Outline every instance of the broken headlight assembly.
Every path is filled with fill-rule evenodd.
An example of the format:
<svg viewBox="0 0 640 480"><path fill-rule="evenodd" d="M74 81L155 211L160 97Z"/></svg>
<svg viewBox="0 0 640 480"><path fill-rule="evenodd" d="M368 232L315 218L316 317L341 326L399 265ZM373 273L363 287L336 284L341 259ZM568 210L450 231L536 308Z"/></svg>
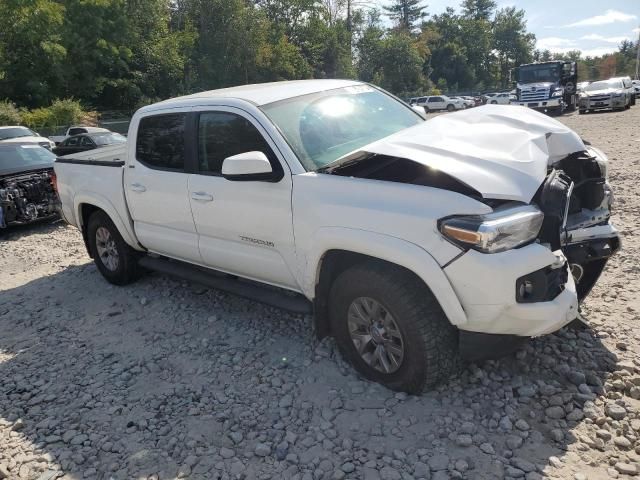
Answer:
<svg viewBox="0 0 640 480"><path fill-rule="evenodd" d="M512 207L504 207L489 214L468 216L454 216L440 220L439 225L440 232L448 239L464 249L472 248L484 253L498 253L524 245L535 240L543 223L544 215L538 208L531 205Z"/></svg>

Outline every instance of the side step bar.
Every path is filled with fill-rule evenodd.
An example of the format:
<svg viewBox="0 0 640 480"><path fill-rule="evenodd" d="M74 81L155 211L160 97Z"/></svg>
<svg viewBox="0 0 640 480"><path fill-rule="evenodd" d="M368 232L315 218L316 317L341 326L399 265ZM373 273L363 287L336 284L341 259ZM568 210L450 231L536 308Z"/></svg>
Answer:
<svg viewBox="0 0 640 480"><path fill-rule="evenodd" d="M274 307L300 314L311 314L313 310L311 301L299 294L268 286L263 286L257 283L246 280L238 279L233 276L214 271L209 272L202 268L181 262L158 257L145 256L138 261L139 265L145 268L165 274L182 278L186 280L259 302Z"/></svg>

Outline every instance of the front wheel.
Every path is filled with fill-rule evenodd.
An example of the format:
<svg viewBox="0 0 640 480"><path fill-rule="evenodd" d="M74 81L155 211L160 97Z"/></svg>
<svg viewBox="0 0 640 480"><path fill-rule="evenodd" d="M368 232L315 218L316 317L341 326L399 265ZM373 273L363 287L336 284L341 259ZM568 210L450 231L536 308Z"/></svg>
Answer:
<svg viewBox="0 0 640 480"><path fill-rule="evenodd" d="M99 211L92 214L88 221L87 234L90 252L98 269L108 282L117 285L125 285L136 280L139 275L139 268L137 262L139 254L124 241L118 230L106 213Z"/></svg>
<svg viewBox="0 0 640 480"><path fill-rule="evenodd" d="M400 268L375 262L355 266L342 273L333 283L329 298L331 326L341 353L365 378L382 384L393 390L417 393L449 378L457 372L460 364L457 342L457 330L451 325L436 299L426 286L414 275Z"/></svg>
<svg viewBox="0 0 640 480"><path fill-rule="evenodd" d="M455 106L451 104L450 103L447 107L447 111L449 112L453 112L455 110Z"/></svg>

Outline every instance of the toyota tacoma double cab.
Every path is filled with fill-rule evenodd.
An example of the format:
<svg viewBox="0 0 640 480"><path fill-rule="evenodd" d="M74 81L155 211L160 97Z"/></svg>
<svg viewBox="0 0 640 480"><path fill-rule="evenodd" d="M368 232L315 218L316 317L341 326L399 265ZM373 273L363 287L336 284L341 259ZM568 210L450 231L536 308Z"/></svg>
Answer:
<svg viewBox="0 0 640 480"><path fill-rule="evenodd" d="M577 134L551 118L526 108L491 105L425 120L407 104L373 85L341 80L310 80L236 87L180 97L141 108L132 118L127 143L57 159L55 168L64 219L79 228L98 269L111 284L127 285L148 269L182 277L289 310L313 314L317 335L334 337L341 352L363 376L399 391L418 392L450 377L464 358L475 360L506 353L526 339L554 332L577 317L579 301L586 296L619 244L618 233L609 220L612 195L607 179L607 159L601 151L583 142Z"/></svg>

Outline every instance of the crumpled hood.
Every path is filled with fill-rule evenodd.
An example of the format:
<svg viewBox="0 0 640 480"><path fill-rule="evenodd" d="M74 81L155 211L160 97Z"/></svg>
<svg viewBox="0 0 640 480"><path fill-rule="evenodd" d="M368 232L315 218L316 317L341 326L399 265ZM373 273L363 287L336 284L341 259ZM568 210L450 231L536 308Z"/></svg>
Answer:
<svg viewBox="0 0 640 480"><path fill-rule="evenodd" d="M468 110L439 116L367 145L345 157L343 161L369 153L405 158L446 173L481 193L484 198L512 200L529 203L547 175L548 167L572 153L586 150L585 145L576 133L559 122L543 114L524 107L500 105L488 105Z"/></svg>

